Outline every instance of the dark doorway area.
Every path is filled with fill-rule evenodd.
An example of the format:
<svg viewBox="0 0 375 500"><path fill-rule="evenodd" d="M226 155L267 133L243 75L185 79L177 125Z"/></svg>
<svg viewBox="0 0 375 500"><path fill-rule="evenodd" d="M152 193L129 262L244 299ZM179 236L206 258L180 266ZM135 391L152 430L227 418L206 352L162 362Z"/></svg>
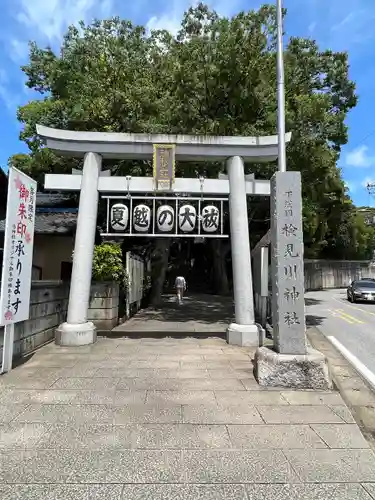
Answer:
<svg viewBox="0 0 375 500"><path fill-rule="evenodd" d="M188 289L191 293L214 294L221 293L222 288L220 280L225 280L226 284L225 290L229 292L231 288L230 284L232 280L232 269L230 255L230 251L225 252L215 252L215 245L220 247L229 246L229 241L210 240L201 238L192 238L175 240L171 243L169 262L164 291L167 292L173 292L175 280L176 276L184 276L187 282ZM221 269L221 275L217 272L217 268Z"/></svg>
<svg viewBox="0 0 375 500"><path fill-rule="evenodd" d="M61 266L60 279L63 281L70 281L72 272L72 262L61 262Z"/></svg>

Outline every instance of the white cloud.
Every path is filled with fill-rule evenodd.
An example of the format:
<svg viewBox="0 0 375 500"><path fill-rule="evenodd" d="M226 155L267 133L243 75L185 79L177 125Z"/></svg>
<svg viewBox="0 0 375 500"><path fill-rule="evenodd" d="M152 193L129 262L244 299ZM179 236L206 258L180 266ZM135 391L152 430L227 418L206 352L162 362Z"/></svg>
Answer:
<svg viewBox="0 0 375 500"><path fill-rule="evenodd" d="M368 45L375 37L375 32L373 28L375 20L375 4L374 0L352 0L348 1L338 0L309 0L304 2L304 9L309 12L309 18L316 23L314 30L314 36L321 42L329 47L333 50L350 50L350 54L352 58L357 54L368 50ZM290 0L290 4L297 8L302 13L300 0Z"/></svg>
<svg viewBox="0 0 375 500"><path fill-rule="evenodd" d="M170 0L169 2L168 9L160 13L160 15L151 17L147 23L146 26L149 30L154 29L154 30L165 29L175 35L178 31L180 29L183 13L191 7L197 5L200 0ZM203 2L206 3L220 15L228 16L233 14L243 8L248 9L255 8L259 8L260 5L251 0L250 5L243 6L241 0L233 0L229 2L226 0L207 0Z"/></svg>
<svg viewBox="0 0 375 500"><path fill-rule="evenodd" d="M29 51L28 43L26 41L22 41L15 38L14 38L10 40L11 49L10 54L13 61L17 63L20 62L24 61L28 57Z"/></svg>
<svg viewBox="0 0 375 500"><path fill-rule="evenodd" d="M174 35L180 30L181 20L180 16L171 16L166 14L159 17L158 16L154 16L150 18L145 27L149 30L163 30L163 29L167 30Z"/></svg>
<svg viewBox="0 0 375 500"><path fill-rule="evenodd" d="M170 31L174 36L179 30L181 25L181 21L183 13L192 6L196 6L199 0L175 0L169 2L168 9L160 13L159 15L153 16L147 21L146 28L149 30L160 30L164 29Z"/></svg>
<svg viewBox="0 0 375 500"><path fill-rule="evenodd" d="M344 18L336 24L333 25L331 29L332 31L336 31L340 29L353 22L356 16L357 18L358 16L358 11L357 13L353 11L348 14L344 16Z"/></svg>
<svg viewBox="0 0 375 500"><path fill-rule="evenodd" d="M31 33L34 38L43 40L52 45L60 41L67 27L72 24L76 24L81 20L91 21L95 17L107 17L111 12L113 5L113 0L31 0L19 0L19 10L16 18L18 22L25 27L27 32L25 35L28 39Z"/></svg>
<svg viewBox="0 0 375 500"><path fill-rule="evenodd" d="M359 9L352 11L337 24L332 27L332 32L334 40L345 42L346 39L348 43L357 46L363 45L374 38L373 24L375 17L375 12L374 8Z"/></svg>
<svg viewBox="0 0 375 500"><path fill-rule="evenodd" d="M369 155L369 148L363 144L346 155L346 165L348 166L362 168L367 168L375 165L375 156Z"/></svg>
<svg viewBox="0 0 375 500"><path fill-rule="evenodd" d="M91 22L95 18L106 18L111 17L115 0L16 0L13 7L15 26L12 22L12 36L1 36L2 41L7 50L7 55L17 66L27 61L29 52L28 45L29 40L36 40L41 46L50 45L55 49L59 48L61 40L69 25L78 25L79 21ZM0 99L4 101L7 108L13 112L24 95L29 95L28 89L23 85L24 77L21 82L22 89L8 78L8 74L0 71ZM13 90L18 87L18 91Z"/></svg>

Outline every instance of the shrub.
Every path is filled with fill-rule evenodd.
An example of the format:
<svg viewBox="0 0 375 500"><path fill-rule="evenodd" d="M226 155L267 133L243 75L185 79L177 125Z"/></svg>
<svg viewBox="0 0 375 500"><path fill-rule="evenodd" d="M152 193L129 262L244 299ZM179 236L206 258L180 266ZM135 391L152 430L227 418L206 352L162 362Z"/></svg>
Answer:
<svg viewBox="0 0 375 500"><path fill-rule="evenodd" d="M123 263L121 246L117 243L103 243L99 245L95 245L94 250L93 263L92 276L95 281L114 281L118 283L123 287L126 288L128 282L128 278L125 267Z"/></svg>

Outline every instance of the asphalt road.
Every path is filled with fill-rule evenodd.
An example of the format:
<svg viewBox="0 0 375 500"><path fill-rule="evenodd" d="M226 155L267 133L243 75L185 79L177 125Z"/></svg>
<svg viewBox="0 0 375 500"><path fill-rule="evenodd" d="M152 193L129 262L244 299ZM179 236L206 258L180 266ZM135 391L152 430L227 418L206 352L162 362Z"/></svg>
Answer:
<svg viewBox="0 0 375 500"><path fill-rule="evenodd" d="M305 293L306 311L306 321L308 325L314 325L326 336L334 336L340 342L368 368L375 373L375 303L357 303L353 304L348 301L346 295L346 289L324 290L323 291L309 292Z"/></svg>

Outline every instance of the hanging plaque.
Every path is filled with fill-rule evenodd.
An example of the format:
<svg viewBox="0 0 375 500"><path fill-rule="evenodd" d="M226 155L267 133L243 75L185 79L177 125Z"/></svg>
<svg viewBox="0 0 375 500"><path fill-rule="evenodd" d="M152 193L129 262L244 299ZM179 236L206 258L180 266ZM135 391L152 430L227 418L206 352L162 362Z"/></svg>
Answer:
<svg viewBox="0 0 375 500"><path fill-rule="evenodd" d="M155 188L158 191L167 191L173 188L175 173L175 145L169 144L165 145L159 144L154 144L153 147L154 154L153 155L153 165Z"/></svg>

